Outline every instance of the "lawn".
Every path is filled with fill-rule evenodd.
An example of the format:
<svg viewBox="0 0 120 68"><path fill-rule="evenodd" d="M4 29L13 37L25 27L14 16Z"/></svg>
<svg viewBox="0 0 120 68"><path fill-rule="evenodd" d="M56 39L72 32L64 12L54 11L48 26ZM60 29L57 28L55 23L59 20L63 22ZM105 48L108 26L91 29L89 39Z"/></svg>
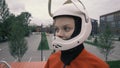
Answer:
<svg viewBox="0 0 120 68"><path fill-rule="evenodd" d="M107 61L107 62L110 66L110 68L120 68L120 60L116 60L118 61Z"/></svg>
<svg viewBox="0 0 120 68"><path fill-rule="evenodd" d="M120 60L116 60L118 61L107 61L108 65L109 63L110 68L120 68ZM96 46L95 43L87 41L85 41L85 43L90 44L94 46Z"/></svg>
<svg viewBox="0 0 120 68"><path fill-rule="evenodd" d="M48 39L47 41L46 33L45 32L41 32L41 40L39 45L38 50L49 50Z"/></svg>

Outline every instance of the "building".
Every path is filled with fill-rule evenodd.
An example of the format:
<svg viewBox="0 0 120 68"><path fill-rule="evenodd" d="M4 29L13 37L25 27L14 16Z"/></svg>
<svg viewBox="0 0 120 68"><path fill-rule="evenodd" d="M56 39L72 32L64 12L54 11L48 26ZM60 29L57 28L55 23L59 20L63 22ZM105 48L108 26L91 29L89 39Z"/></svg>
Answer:
<svg viewBox="0 0 120 68"><path fill-rule="evenodd" d="M120 10L110 13L106 14L100 16L100 31L103 31L105 29L106 25L109 25L111 30L113 33L113 34L118 35L120 35Z"/></svg>
<svg viewBox="0 0 120 68"><path fill-rule="evenodd" d="M96 35L98 32L98 20L94 19L91 19L92 28L91 35Z"/></svg>

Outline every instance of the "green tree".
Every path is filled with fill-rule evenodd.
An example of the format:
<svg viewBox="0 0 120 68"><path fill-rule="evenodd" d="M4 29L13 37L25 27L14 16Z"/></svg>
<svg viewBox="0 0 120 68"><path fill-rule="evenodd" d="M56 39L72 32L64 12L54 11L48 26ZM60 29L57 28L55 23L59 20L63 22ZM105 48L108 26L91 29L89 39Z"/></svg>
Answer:
<svg viewBox="0 0 120 68"><path fill-rule="evenodd" d="M34 26L29 26L29 29L32 31L30 32L35 32L36 31L36 27L38 26L32 25Z"/></svg>
<svg viewBox="0 0 120 68"><path fill-rule="evenodd" d="M0 0L0 37L3 39L5 39L6 34L5 31L6 28L5 27L4 21L8 18L10 14L9 9L5 1L6 0Z"/></svg>
<svg viewBox="0 0 120 68"><path fill-rule="evenodd" d="M4 22L3 24L2 22L3 26L4 29L2 29L4 33L4 34L7 38L9 34L10 29L11 31L11 26L12 22L10 21L14 20L15 16L14 14L11 14Z"/></svg>
<svg viewBox="0 0 120 68"><path fill-rule="evenodd" d="M114 47L112 44L113 44L113 35L109 25L106 25L105 29L102 31L98 38L98 46L101 52L105 57L106 62L108 60L108 56L111 54L112 50Z"/></svg>
<svg viewBox="0 0 120 68"><path fill-rule="evenodd" d="M30 20L31 14L28 12L22 12L21 14L17 16L17 17L20 22L21 23L25 26L23 27L25 31L25 35L28 36L29 36L30 29L28 25L30 23L31 19Z"/></svg>
<svg viewBox="0 0 120 68"><path fill-rule="evenodd" d="M22 21L24 20L21 19L20 21L21 16L20 18L18 17L12 16L9 20L10 23L11 21L9 36L8 34L9 42L9 46L10 54L16 59L20 62L21 62L21 60L28 48L27 45L27 41L25 39L25 34L26 30L25 32L24 28L25 27Z"/></svg>
<svg viewBox="0 0 120 68"><path fill-rule="evenodd" d="M0 0L0 12L1 20L2 22L7 19L7 18L10 14L9 10L8 5L7 5L5 0Z"/></svg>
<svg viewBox="0 0 120 68"><path fill-rule="evenodd" d="M41 50L41 61L43 61L43 50L48 50L49 48L48 42L47 39L45 32L41 32L41 41L39 45L38 50Z"/></svg>
<svg viewBox="0 0 120 68"><path fill-rule="evenodd" d="M94 42L95 46L98 42L98 41L97 37L95 37Z"/></svg>
<svg viewBox="0 0 120 68"><path fill-rule="evenodd" d="M45 32L41 32L41 41L39 45L38 50L48 50L49 48L48 42Z"/></svg>

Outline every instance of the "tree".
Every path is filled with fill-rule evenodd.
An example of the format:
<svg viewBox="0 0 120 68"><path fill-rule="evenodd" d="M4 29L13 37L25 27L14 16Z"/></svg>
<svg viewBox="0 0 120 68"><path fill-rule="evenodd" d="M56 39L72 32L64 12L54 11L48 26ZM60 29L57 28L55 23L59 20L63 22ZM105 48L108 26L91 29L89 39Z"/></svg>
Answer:
<svg viewBox="0 0 120 68"><path fill-rule="evenodd" d="M102 54L104 54L106 62L108 60L108 56L111 54L112 50L114 47L112 44L113 44L113 35L111 29L110 31L110 26L108 25L106 25L105 30L102 31L98 38L98 46Z"/></svg>
<svg viewBox="0 0 120 68"><path fill-rule="evenodd" d="M36 27L38 26L32 25L34 26L29 26L29 27L31 31L31 32L35 32L36 31Z"/></svg>
<svg viewBox="0 0 120 68"><path fill-rule="evenodd" d="M25 39L25 35L27 30L25 30L29 27L28 24L30 22L29 19L31 15L30 13L26 12L22 12L21 14L16 17L15 15L12 15L7 18L5 22L6 24L10 24L9 28L7 29L9 29L8 33L9 45L10 54L16 59L20 62L21 62L21 60L28 48L27 45L27 41Z"/></svg>
<svg viewBox="0 0 120 68"><path fill-rule="evenodd" d="M28 49L27 45L27 41L25 39L25 33L24 26L18 18L14 16L15 17L11 17L10 22L12 22L11 27L10 25L11 29L10 32L8 33L10 33L8 37L9 39L9 46L10 54L16 59L17 59L20 63L23 56L27 50Z"/></svg>
<svg viewBox="0 0 120 68"><path fill-rule="evenodd" d="M5 39L6 34L5 31L6 28L5 27L4 21L8 18L10 14L9 9L5 1L6 0L0 0L0 37L3 39Z"/></svg>
<svg viewBox="0 0 120 68"><path fill-rule="evenodd" d="M54 29L53 25L50 24L49 27L48 31L49 29L49 33L52 33L50 34L54 33Z"/></svg>
<svg viewBox="0 0 120 68"><path fill-rule="evenodd" d="M9 9L5 1L6 0L0 0L0 38L2 35L3 39L7 36L9 41L9 49L10 53L14 58L18 59L19 63L20 62L23 56L27 50L28 49L27 45L27 41L25 39L25 35L28 30L28 25L30 21L31 14L27 12L23 12L19 15L17 17L13 14L10 14Z"/></svg>
<svg viewBox="0 0 120 68"><path fill-rule="evenodd" d="M28 25L30 23L30 19L31 15L29 12L22 12L21 14L17 16L17 17L20 22L21 23L25 26L23 27L25 31L25 35L28 36L30 31L30 29Z"/></svg>
<svg viewBox="0 0 120 68"><path fill-rule="evenodd" d="M39 45L38 50L41 50L41 61L43 61L43 50L48 50L49 48L48 42L47 39L45 32L41 32L41 41Z"/></svg>
<svg viewBox="0 0 120 68"><path fill-rule="evenodd" d="M12 24L11 20L12 22L15 17L14 13L13 15L12 13L2 24L4 25L2 25L4 29L2 29L4 33L4 34L7 38L9 34L10 29L11 31L11 24Z"/></svg>
<svg viewBox="0 0 120 68"><path fill-rule="evenodd" d="M41 32L41 41L39 45L38 50L48 50L49 48L48 41L46 35L46 33L45 32Z"/></svg>
<svg viewBox="0 0 120 68"><path fill-rule="evenodd" d="M96 46L97 42L98 44L98 40L96 36L93 42Z"/></svg>
<svg viewBox="0 0 120 68"><path fill-rule="evenodd" d="M7 18L10 14L9 9L5 1L6 0L0 0L0 14L2 22L7 19Z"/></svg>

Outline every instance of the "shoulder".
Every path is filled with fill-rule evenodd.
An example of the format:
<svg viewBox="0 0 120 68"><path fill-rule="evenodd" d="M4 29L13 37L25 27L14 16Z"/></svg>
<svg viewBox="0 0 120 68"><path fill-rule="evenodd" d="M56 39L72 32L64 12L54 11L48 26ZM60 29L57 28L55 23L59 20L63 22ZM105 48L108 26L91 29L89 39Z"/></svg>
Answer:
<svg viewBox="0 0 120 68"><path fill-rule="evenodd" d="M55 63L60 61L60 57L61 53L59 50L58 52L54 52L56 53L51 54L47 61L45 65L45 68L47 68L51 67L55 65Z"/></svg>
<svg viewBox="0 0 120 68"><path fill-rule="evenodd" d="M84 62L89 65L91 65L97 68L109 68L108 64L107 63L96 56L84 49L80 55L79 54L79 58L83 60L83 62Z"/></svg>
<svg viewBox="0 0 120 68"><path fill-rule="evenodd" d="M48 59L49 61L52 60L52 61L55 60L60 59L61 51L58 51L50 55Z"/></svg>

